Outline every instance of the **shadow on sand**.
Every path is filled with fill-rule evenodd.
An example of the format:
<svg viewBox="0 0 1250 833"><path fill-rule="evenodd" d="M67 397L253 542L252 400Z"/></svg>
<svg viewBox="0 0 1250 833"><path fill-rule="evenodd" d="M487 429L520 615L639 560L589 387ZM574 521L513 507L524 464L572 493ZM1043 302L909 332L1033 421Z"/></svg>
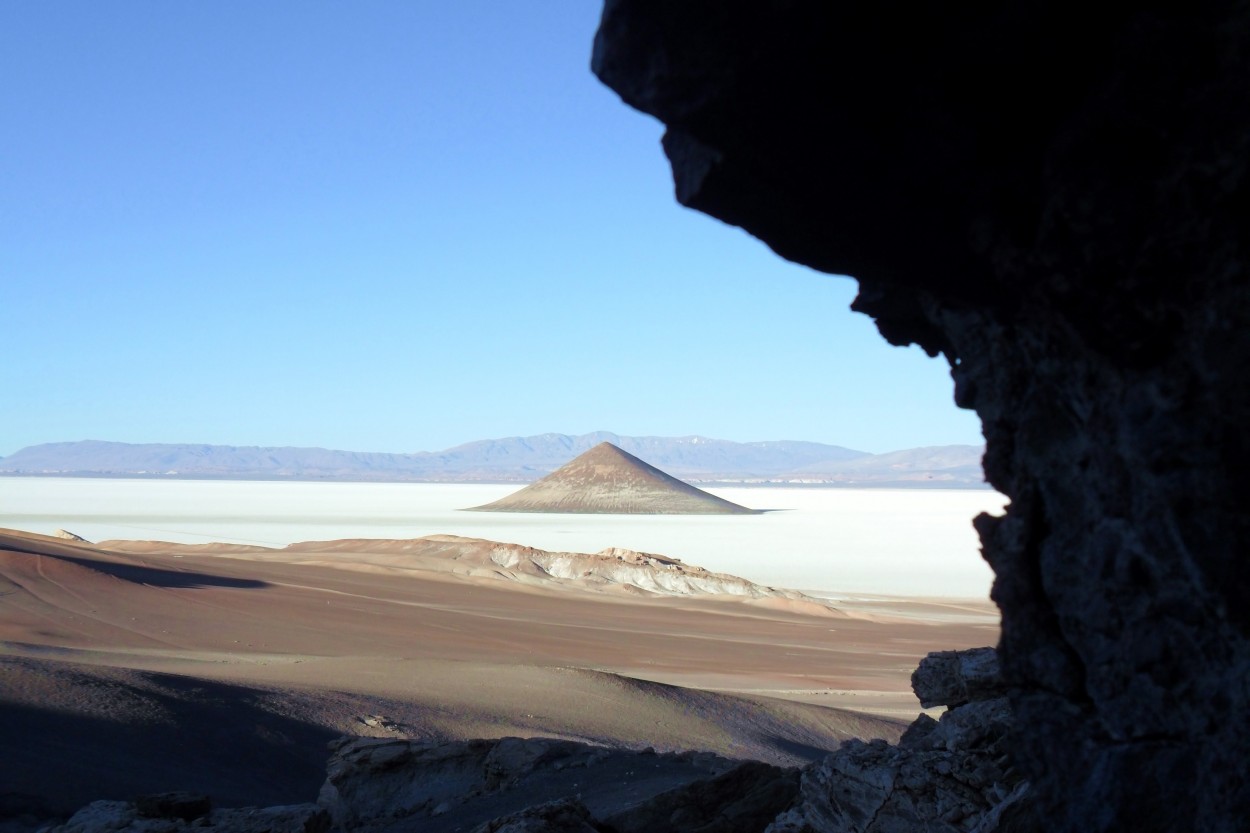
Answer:
<svg viewBox="0 0 1250 833"><path fill-rule="evenodd" d="M72 688L73 706L45 707L12 701L6 692L0 690L0 826L23 817L65 817L95 799L129 799L142 794L183 789L208 793L217 807L264 806L314 801L325 776L327 745L338 733L281 712L281 699L268 691L167 674L130 671L125 678L94 674L75 664L9 657L0 659L0 675L18 680L24 671L48 680L50 668L59 686Z"/></svg>
<svg viewBox="0 0 1250 833"><path fill-rule="evenodd" d="M179 588L190 589L210 587L220 587L244 589L257 589L269 586L265 581L228 577L196 572L169 570L136 564L120 564L87 558L64 555L44 555L79 565L130 582L165 588Z"/></svg>

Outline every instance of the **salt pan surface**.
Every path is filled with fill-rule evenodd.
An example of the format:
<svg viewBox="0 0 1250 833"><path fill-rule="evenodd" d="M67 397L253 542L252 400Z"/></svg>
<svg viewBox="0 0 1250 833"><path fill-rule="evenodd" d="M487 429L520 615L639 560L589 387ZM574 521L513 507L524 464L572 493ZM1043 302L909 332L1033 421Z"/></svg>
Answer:
<svg viewBox="0 0 1250 833"><path fill-rule="evenodd" d="M164 540L183 543L218 541L281 546L297 541L345 538L408 538L434 534L453 534L519 543L550 550L594 552L613 546L666 555L716 571L730 573L773 586L845 594L918 595L985 599L993 576L981 558L971 519L980 512L1001 513L1006 498L994 491L813 488L715 488L707 491L744 506L777 511L751 516L549 515L462 512L461 508L489 503L520 487L504 485L216 481L61 478L0 478L0 526L47 534L62 527L93 541L115 538Z"/></svg>

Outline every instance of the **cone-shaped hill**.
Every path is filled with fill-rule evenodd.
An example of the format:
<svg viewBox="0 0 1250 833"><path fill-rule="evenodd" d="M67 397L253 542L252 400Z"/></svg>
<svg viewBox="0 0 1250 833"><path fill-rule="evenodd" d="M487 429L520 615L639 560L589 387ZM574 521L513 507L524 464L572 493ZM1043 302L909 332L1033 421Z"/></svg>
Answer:
<svg viewBox="0 0 1250 833"><path fill-rule="evenodd" d="M673 477L608 442L603 442L543 478L508 496L487 505L472 507L471 511L528 512L606 514L755 514L759 512L719 498Z"/></svg>

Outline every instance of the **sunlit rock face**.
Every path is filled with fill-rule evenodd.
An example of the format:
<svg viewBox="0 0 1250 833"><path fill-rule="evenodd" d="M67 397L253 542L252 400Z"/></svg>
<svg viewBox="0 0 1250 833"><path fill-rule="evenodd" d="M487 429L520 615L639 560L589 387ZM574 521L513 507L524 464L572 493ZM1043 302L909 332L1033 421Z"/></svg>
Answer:
<svg viewBox="0 0 1250 833"><path fill-rule="evenodd" d="M860 280L855 308L872 316L889 342L916 345L950 360L957 403L979 412L987 439L986 474L1012 501L1007 517L977 520L1003 616L1001 659L1019 727L1011 749L1054 830L1242 830L1250 813L1250 597L1247 420L1250 415L1250 289L1246 249L1250 228L1250 7L1244 3L1142 4L917 4L607 0L592 67L628 103L661 119L680 202L752 232L788 259Z"/></svg>

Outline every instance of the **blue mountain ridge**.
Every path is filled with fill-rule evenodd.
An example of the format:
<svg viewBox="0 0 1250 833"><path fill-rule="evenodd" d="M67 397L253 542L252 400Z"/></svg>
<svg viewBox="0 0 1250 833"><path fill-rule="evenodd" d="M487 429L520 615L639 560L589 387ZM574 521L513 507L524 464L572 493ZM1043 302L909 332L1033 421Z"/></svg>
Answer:
<svg viewBox="0 0 1250 833"><path fill-rule="evenodd" d="M602 431L579 435L553 433L475 441L441 451L406 453L362 452L303 447L270 447L156 443L136 444L90 440L41 444L24 448L0 460L0 475L217 477L215 478L437 482L531 482L602 442L609 442L682 480L706 483L810 483L815 484L949 486L963 488L983 486L980 446L956 445L898 451L876 455L835 445L798 441L737 442L700 437L630 437Z"/></svg>

